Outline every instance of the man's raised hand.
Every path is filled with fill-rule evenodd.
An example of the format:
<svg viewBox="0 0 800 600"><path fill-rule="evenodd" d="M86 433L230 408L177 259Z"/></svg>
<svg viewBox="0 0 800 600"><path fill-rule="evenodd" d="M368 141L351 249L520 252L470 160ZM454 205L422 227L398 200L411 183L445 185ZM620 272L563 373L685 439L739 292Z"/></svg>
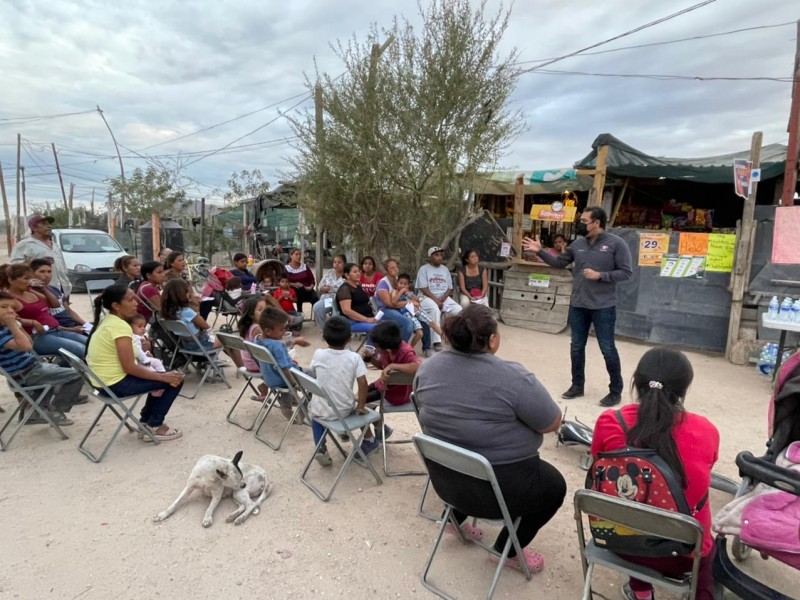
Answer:
<svg viewBox="0 0 800 600"><path fill-rule="evenodd" d="M539 236L534 236L533 238L527 237L523 238L522 243L522 248L527 251L531 251L537 253L541 251L542 245L539 239Z"/></svg>

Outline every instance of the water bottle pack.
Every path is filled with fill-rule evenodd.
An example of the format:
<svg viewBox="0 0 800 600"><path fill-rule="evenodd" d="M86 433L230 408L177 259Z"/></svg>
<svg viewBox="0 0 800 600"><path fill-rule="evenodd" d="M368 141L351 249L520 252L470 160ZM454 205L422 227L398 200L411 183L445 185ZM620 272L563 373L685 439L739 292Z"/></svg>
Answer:
<svg viewBox="0 0 800 600"><path fill-rule="evenodd" d="M789 297L785 297L780 304L777 296L773 296L768 306L767 317L769 321L785 323L800 324L800 299L794 301Z"/></svg>

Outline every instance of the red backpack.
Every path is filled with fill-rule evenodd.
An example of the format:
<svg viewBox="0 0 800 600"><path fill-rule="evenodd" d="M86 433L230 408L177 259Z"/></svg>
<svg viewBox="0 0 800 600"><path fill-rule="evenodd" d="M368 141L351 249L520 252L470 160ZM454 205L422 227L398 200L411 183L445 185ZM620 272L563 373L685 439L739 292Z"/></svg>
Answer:
<svg viewBox="0 0 800 600"><path fill-rule="evenodd" d="M679 478L661 457L654 450L629 446L620 450L599 453L588 471L585 487L600 492L658 508L693 516L704 506L708 498L707 493L693 509L689 507ZM694 548L690 545L647 535L590 515L589 520L590 530L596 545L610 550L616 553L654 557L677 556L689 554ZM627 435L628 428L619 410L614 413L623 431Z"/></svg>

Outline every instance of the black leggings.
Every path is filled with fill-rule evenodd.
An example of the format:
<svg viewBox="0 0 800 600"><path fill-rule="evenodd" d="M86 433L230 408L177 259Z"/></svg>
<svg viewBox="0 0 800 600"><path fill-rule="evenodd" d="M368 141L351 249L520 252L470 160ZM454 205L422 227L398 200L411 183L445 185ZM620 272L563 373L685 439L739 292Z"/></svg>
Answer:
<svg viewBox="0 0 800 600"><path fill-rule="evenodd" d="M538 532L555 514L562 505L566 494L566 483L562 475L555 467L536 456L515 463L492 466L512 520L522 516L517 532L521 548L526 547L535 537ZM454 516L461 524L470 516L488 519L501 519L502 515L490 485L436 464L429 462L428 467L434 489L443 500L454 507ZM495 541L494 549L501 554L508 538L508 530L504 527ZM517 555L513 545L509 553L510 558Z"/></svg>

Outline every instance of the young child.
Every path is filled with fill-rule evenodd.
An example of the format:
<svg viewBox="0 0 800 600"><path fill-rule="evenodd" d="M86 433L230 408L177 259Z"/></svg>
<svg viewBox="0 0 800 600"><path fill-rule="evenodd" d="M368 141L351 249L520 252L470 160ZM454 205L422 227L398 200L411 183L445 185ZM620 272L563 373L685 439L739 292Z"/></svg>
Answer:
<svg viewBox="0 0 800 600"><path fill-rule="evenodd" d="M241 287L249 290L256 281L255 277L250 272L248 268L248 256L240 252L233 255L233 268L229 270L233 275L240 278Z"/></svg>
<svg viewBox="0 0 800 600"><path fill-rule="evenodd" d="M420 304L418 299L412 290L411 283L411 277L407 274L400 274L398 277L398 290L401 291L400 300L409 301L415 309L413 311L405 308L400 311L409 315L415 322L415 331L421 329L421 322L425 322L431 329L441 336L442 332L441 326L428 316L425 312L420 309Z"/></svg>
<svg viewBox="0 0 800 600"><path fill-rule="evenodd" d="M364 415L368 388L366 377L366 368L360 356L346 347L352 336L350 323L345 317L335 316L326 321L323 331L323 337L329 348L315 350L311 364L311 370L343 417L355 412ZM309 413L312 418L312 429L315 445L319 445L315 458L321 466L332 466L332 459L328 453L324 437L326 429L317 421L335 419L333 411L325 400L313 395L309 407ZM380 447L369 430L361 446L363 452L368 455ZM353 396L353 385L356 381L358 388L357 400Z"/></svg>
<svg viewBox="0 0 800 600"><path fill-rule="evenodd" d="M147 321L144 316L140 314L136 314L130 321L131 328L133 333L133 339L135 359L139 365L154 372L165 373L166 369L161 360L154 358L150 352L150 343L146 335L146 329ZM152 396L157 397L163 395L164 390L157 390L150 393Z"/></svg>
<svg viewBox="0 0 800 600"><path fill-rule="evenodd" d="M64 329L80 333L89 333L92 328L92 324L85 321L73 310L60 289L50 284L52 279L52 259L33 259L30 264L34 273L35 281L41 282L42 286L35 288L46 296L50 305L49 312L60 324Z"/></svg>
<svg viewBox="0 0 800 600"><path fill-rule="evenodd" d="M294 381L290 371L291 367L295 364L289 354L288 349L283 341L283 337L286 332L289 316L280 309L268 306L263 309L259 319L262 336L256 343L268 349L290 383ZM284 380L273 365L261 363L260 368L262 376L266 385L271 388L285 387ZM281 412L288 421L293 413L292 406L294 399L292 394L283 393L279 395L278 401L281 407ZM305 347L311 345L303 338L298 336L293 339L294 344Z"/></svg>
<svg viewBox="0 0 800 600"><path fill-rule="evenodd" d="M241 297L243 292L242 285L242 280L239 276L234 276L227 281L225 285L225 289L227 293L233 300L237 300Z"/></svg>
<svg viewBox="0 0 800 600"><path fill-rule="evenodd" d="M295 307L295 303L297 300L297 295L294 289L289 285L289 281L286 276L282 276L279 280L278 288L273 292L273 296L278 300L283 310L288 314L292 316L295 316L299 314Z"/></svg>
<svg viewBox="0 0 800 600"><path fill-rule="evenodd" d="M270 292L274 288L274 284L271 276L270 276L268 272L264 274L261 280L258 284L258 291L264 293Z"/></svg>
<svg viewBox="0 0 800 600"><path fill-rule="evenodd" d="M255 343L262 336L262 332L259 322L261 314L267 305L266 300L262 297L253 296L245 301L242 310L242 314L238 323L240 337L245 341ZM260 372L260 368L258 364L247 351L241 353L242 366L250 372L256 373ZM260 395L252 398L257 401L263 402L268 392L268 388L264 383L260 383L258 389Z"/></svg>

